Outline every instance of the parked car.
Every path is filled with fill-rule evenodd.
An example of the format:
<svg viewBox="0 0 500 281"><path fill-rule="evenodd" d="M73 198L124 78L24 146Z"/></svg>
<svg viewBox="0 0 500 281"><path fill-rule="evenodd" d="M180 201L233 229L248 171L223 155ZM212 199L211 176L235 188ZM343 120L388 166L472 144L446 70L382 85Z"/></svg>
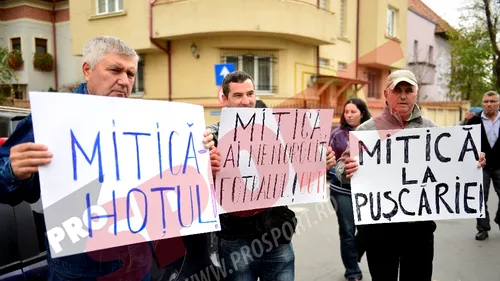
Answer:
<svg viewBox="0 0 500 281"><path fill-rule="evenodd" d="M35 202L22 202L14 206L0 203L0 280L45 280L47 272L46 251L45 243L44 239L45 227L40 199ZM29 109L22 109L0 106L0 145L2 145L12 133L19 122L23 119L30 113Z"/></svg>

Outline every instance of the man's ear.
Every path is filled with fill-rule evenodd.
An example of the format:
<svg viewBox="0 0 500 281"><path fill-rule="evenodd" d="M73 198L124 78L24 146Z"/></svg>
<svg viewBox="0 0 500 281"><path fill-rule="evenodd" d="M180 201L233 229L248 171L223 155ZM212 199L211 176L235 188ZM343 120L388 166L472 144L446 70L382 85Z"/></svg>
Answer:
<svg viewBox="0 0 500 281"><path fill-rule="evenodd" d="M87 82L89 81L92 70L90 66L87 62L84 62L82 66L82 70L84 77Z"/></svg>
<svg viewBox="0 0 500 281"><path fill-rule="evenodd" d="M384 88L384 96L387 101L388 94L388 90L389 91L387 87L385 90Z"/></svg>

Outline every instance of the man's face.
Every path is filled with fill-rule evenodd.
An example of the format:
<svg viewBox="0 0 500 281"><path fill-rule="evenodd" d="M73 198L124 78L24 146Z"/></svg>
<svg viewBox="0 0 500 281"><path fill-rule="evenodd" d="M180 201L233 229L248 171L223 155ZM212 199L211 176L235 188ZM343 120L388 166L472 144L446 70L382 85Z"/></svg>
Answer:
<svg viewBox="0 0 500 281"><path fill-rule="evenodd" d="M491 96L485 96L483 99L483 106L484 112L485 114L490 116L494 115L498 112L499 108L499 101L497 96L495 95Z"/></svg>
<svg viewBox="0 0 500 281"><path fill-rule="evenodd" d="M409 118L413 109L416 100L417 94L415 89L412 85L404 81L399 83L395 86L393 90L391 90L388 87L384 92L385 97L388 105L393 111L398 112L401 117L405 119Z"/></svg>
<svg viewBox="0 0 500 281"><path fill-rule="evenodd" d="M255 97L255 91L254 86L251 80L247 79L242 83L235 83L233 82L229 84L230 90L228 96L222 95L223 100L226 107L247 107L254 108L256 100Z"/></svg>
<svg viewBox="0 0 500 281"><path fill-rule="evenodd" d="M89 94L96 95L118 97L128 97L130 96L135 79L137 64L134 58L114 53L108 53L92 70L86 61L83 65L84 76L87 83L87 89Z"/></svg>

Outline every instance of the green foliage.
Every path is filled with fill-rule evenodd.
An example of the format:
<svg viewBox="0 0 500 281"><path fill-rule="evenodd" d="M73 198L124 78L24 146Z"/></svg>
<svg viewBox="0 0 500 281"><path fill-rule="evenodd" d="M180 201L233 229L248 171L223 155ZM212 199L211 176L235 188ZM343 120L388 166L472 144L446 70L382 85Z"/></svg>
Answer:
<svg viewBox="0 0 500 281"><path fill-rule="evenodd" d="M53 59L51 55L46 53L35 53L34 55L33 64L35 69L42 71L49 72L53 70Z"/></svg>
<svg viewBox="0 0 500 281"><path fill-rule="evenodd" d="M12 83L18 80L15 72L9 65L9 61L11 57L11 54L8 49L2 46L0 46L0 86L9 85L11 96L14 92L14 88L13 90ZM4 96L0 96L0 103L3 102Z"/></svg>
<svg viewBox="0 0 500 281"><path fill-rule="evenodd" d="M21 52L17 50L14 50L10 52L10 56L8 62L8 64L12 69L16 70L20 68L23 64L24 63Z"/></svg>
<svg viewBox="0 0 500 281"><path fill-rule="evenodd" d="M457 31L450 31L448 34L451 47L450 53L451 55L451 70L449 82L450 96L459 100L471 100L472 105L480 105L482 97L485 92L492 89L494 84L493 66L494 58L490 41L487 34L487 30L483 27L476 25L468 28L462 28Z"/></svg>

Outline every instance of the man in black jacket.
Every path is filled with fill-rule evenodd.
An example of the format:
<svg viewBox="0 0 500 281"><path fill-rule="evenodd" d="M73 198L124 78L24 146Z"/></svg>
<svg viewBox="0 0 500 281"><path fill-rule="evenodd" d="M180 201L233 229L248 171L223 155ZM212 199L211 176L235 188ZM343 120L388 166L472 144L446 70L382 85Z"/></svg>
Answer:
<svg viewBox="0 0 500 281"><path fill-rule="evenodd" d="M255 281L259 280L264 281L294 281L294 252L291 243L291 237L293 233L283 233L286 229L283 224L289 223L296 226L296 220L294 212L285 206L266 208L262 209L220 214L221 230L215 234L219 237L219 252L221 265L229 274L225 280L230 281ZM235 71L225 77L222 84L225 107L239 107L262 108L266 107L264 103L257 104L253 79L247 73L240 71ZM330 147L327 151L327 170L335 165L335 157ZM217 146L219 122L208 127L214 137L215 146ZM278 234L272 233L271 229L280 230ZM258 249L261 245L263 248Z"/></svg>
<svg viewBox="0 0 500 281"><path fill-rule="evenodd" d="M472 117L467 123L466 125L481 124L481 151L485 153L486 159L486 165L483 169L483 183L485 194L486 217L477 219L477 227L478 232L476 236L476 240L484 240L489 237L487 232L491 230L489 213L487 209L487 203L489 195L490 184L492 181L495 190L500 200L500 139L498 138L500 131L499 97L499 94L493 91L489 91L483 95L483 111L479 114ZM500 225L500 202L494 219L496 223Z"/></svg>

